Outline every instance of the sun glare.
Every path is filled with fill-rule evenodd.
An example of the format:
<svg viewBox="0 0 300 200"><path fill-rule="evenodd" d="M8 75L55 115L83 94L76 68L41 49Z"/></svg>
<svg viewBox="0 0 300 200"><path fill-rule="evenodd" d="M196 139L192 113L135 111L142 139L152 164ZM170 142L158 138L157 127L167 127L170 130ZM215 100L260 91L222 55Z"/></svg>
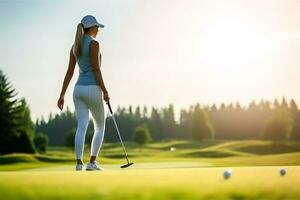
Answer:
<svg viewBox="0 0 300 200"><path fill-rule="evenodd" d="M242 21L232 20L227 20L214 25L203 30L201 32L195 44L195 52L198 59L202 59L200 61L218 67L225 69L230 69L235 70L242 69L256 62L264 56L271 48L272 42L257 31L255 26L244 23Z"/></svg>

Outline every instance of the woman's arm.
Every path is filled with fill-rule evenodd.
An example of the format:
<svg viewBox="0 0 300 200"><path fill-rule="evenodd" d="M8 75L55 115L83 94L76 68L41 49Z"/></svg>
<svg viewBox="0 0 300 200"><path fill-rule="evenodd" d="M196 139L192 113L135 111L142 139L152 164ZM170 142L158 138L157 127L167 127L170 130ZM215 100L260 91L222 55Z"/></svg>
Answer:
<svg viewBox="0 0 300 200"><path fill-rule="evenodd" d="M97 83L100 87L103 92L103 93L107 93L107 90L104 83L101 71L100 72L99 57L99 44L96 40L92 40L90 44L90 49L91 63L94 71L95 77Z"/></svg>
<svg viewBox="0 0 300 200"><path fill-rule="evenodd" d="M64 97L66 91L70 81L73 75L75 66L76 64L76 59L74 55L73 54L72 49L71 47L70 54L69 63L67 73L66 71L65 77L63 83L62 89L60 95L60 97Z"/></svg>

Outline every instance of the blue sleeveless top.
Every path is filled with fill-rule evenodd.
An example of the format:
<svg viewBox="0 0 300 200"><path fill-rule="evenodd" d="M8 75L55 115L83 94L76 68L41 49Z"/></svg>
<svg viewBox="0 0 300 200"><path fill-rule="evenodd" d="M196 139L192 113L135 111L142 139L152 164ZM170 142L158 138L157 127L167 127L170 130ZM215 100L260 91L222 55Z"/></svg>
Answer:
<svg viewBox="0 0 300 200"><path fill-rule="evenodd" d="M89 43L93 40L92 36L88 35L89 34L84 34L83 36L83 40L82 45L81 54L78 58L77 61L79 68L79 75L77 81L75 85L98 85L96 81L90 58Z"/></svg>

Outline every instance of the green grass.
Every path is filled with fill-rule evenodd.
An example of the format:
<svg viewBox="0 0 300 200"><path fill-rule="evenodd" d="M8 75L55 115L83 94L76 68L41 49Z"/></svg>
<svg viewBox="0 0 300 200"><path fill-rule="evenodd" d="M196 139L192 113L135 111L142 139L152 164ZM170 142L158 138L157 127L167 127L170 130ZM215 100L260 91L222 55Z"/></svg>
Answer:
<svg viewBox="0 0 300 200"><path fill-rule="evenodd" d="M1 197L8 199L92 199L132 199L151 200L170 199L199 200L204 199L221 200L268 199L300 199L300 192L297 188L300 184L300 143L286 142L274 146L271 142L261 141L205 141L201 142L179 141L167 141L163 143L150 143L141 151L132 143L125 143L130 157L135 164L128 169L120 169L120 165L125 163L122 150L121 144L105 144L102 148L98 159L104 168L105 172L89 172L85 171L79 172L74 171L75 164L74 160L75 155L72 149L61 147L51 147L46 154L12 154L0 156L0 189ZM229 180L225 180L222 175L224 170L229 168L233 169L233 175ZM280 177L279 170L283 165L288 171L286 176ZM85 148L84 161L87 162L89 157L89 149ZM176 151L170 151L170 147L175 147Z"/></svg>
<svg viewBox="0 0 300 200"><path fill-rule="evenodd" d="M123 170L115 168L110 168L103 172L76 172L69 169L69 171L31 171L1 172L0 190L1 196L11 200L34 199L101 199L105 200L120 199L160 200L161 199L187 199L191 200L212 199L253 199L257 200L276 199L300 199L300 192L298 188L300 181L299 177L300 167L288 167L288 174L284 177L280 177L278 171L280 167L233 167L233 174L231 178L226 180L221 176L225 168L220 167L210 168L194 168L176 167L164 168L157 164L153 164L151 168L144 168L141 166Z"/></svg>
<svg viewBox="0 0 300 200"><path fill-rule="evenodd" d="M207 163L207 166L266 166L289 165L300 165L300 143L290 142L281 143L275 146L270 142L264 141L205 141L201 142L181 141L169 141L162 143L150 143L140 152L138 148L132 143L126 143L127 150L131 159L138 163L157 162L184 162ZM46 154L11 154L0 156L0 171L7 170L11 170L26 169L31 167L38 167L50 165L59 165L65 163L74 164L75 156L73 149L61 147L51 147ZM111 144L105 143L100 152L98 160L104 164L115 164L124 162L123 149L119 143ZM84 161L87 162L89 158L89 153L90 149L85 148ZM171 152L170 150L171 147L175 147L177 151Z"/></svg>

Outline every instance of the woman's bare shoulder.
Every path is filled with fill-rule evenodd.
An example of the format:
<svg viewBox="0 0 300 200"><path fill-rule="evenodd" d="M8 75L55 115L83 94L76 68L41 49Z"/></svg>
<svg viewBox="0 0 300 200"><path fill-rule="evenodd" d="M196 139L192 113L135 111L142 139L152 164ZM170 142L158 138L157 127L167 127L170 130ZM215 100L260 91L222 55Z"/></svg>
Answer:
<svg viewBox="0 0 300 200"><path fill-rule="evenodd" d="M91 49L95 49L99 48L99 42L96 40L92 40L89 45L89 46Z"/></svg>

